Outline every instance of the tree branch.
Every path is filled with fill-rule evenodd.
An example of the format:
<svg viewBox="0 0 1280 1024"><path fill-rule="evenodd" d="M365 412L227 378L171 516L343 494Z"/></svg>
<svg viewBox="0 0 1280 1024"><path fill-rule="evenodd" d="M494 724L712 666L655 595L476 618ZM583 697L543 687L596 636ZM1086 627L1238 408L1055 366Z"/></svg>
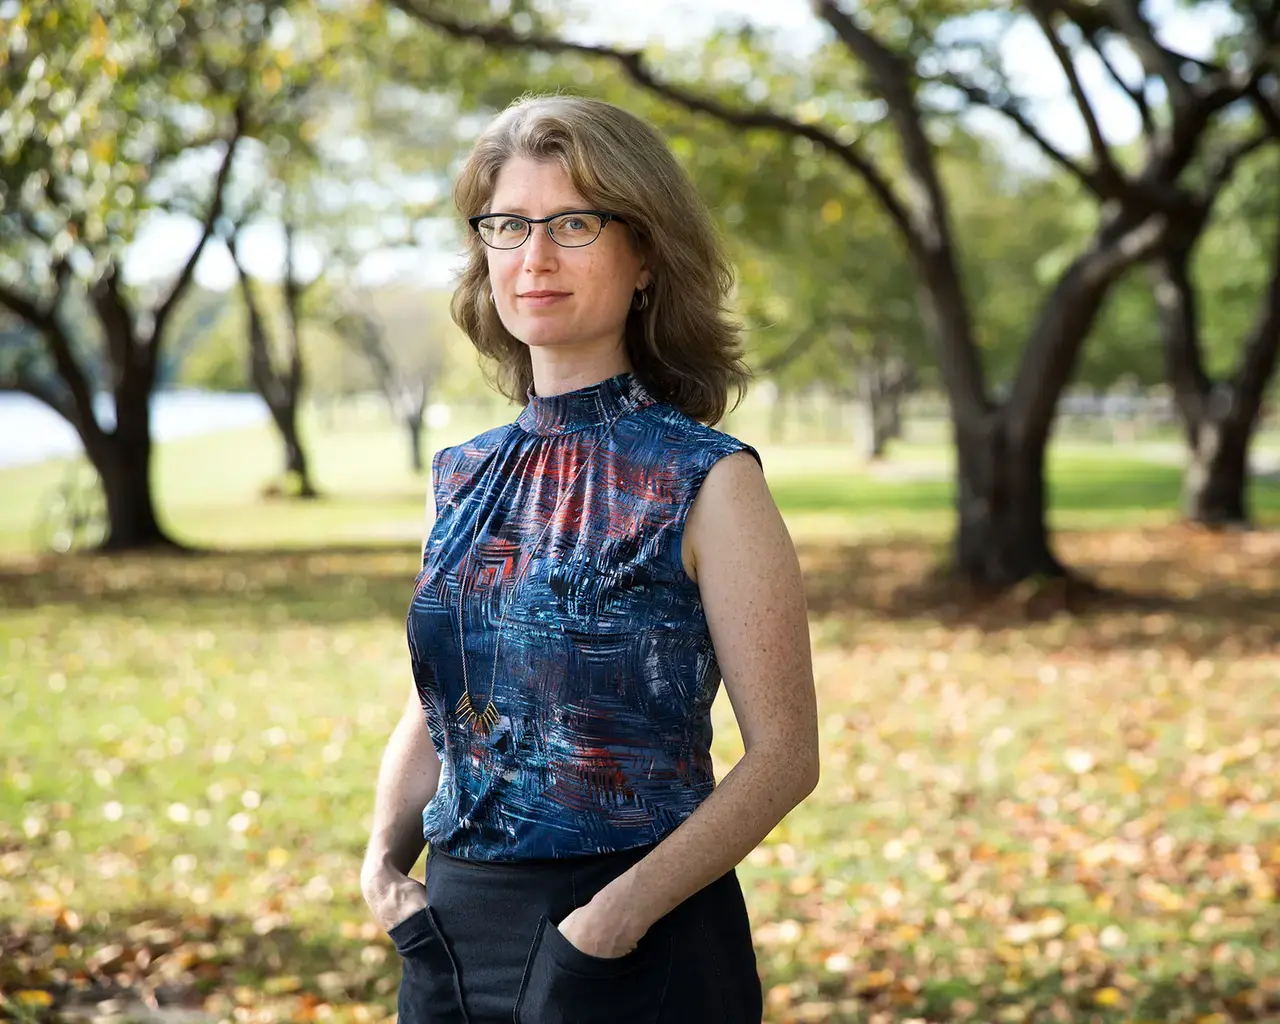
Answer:
<svg viewBox="0 0 1280 1024"><path fill-rule="evenodd" d="M289 369L286 385L291 401L295 401L303 385L303 365L300 342L300 325L299 307L303 289L295 276L294 247L295 228L290 219L284 221L285 245L285 269L283 285L289 336Z"/></svg>
<svg viewBox="0 0 1280 1024"><path fill-rule="evenodd" d="M1280 36L1280 0L1271 0L1265 11L1261 11L1260 25L1262 38L1266 44L1274 44Z"/></svg>
<svg viewBox="0 0 1280 1024"><path fill-rule="evenodd" d="M1103 136L1095 113L1079 78L1072 55L1059 36L1053 22L1053 6L1046 0L1028 0L1027 5L1046 39L1066 78L1075 103L1085 124L1096 163L1098 174L1105 183L1113 184L1122 179L1112 159L1110 150Z"/></svg>
<svg viewBox="0 0 1280 1024"><path fill-rule="evenodd" d="M1268 129L1239 141L1233 146L1224 151L1209 175L1209 181L1202 199L1203 204L1207 213L1222 190L1233 176L1240 162L1246 157L1274 138L1272 131Z"/></svg>
<svg viewBox="0 0 1280 1024"><path fill-rule="evenodd" d="M1280 218L1277 218L1270 279L1262 300L1257 320L1247 342L1234 378L1234 391L1237 397L1237 414L1252 419L1256 415L1280 357Z"/></svg>
<svg viewBox="0 0 1280 1024"><path fill-rule="evenodd" d="M1249 92L1254 108L1272 136L1280 141L1280 107L1275 99L1266 95L1262 88L1262 76L1258 76L1251 84ZM1280 7L1280 0L1276 0L1277 7Z"/></svg>
<svg viewBox="0 0 1280 1024"><path fill-rule="evenodd" d="M1050 159L1061 166L1081 182L1085 188L1102 198L1109 198L1115 191L1108 188L1099 175L1078 163L1064 152L1056 147L1034 126L1023 112L1019 103L1012 95L999 100L985 89L965 80L953 72L945 72L931 80L953 87L963 93L973 103L1001 113L1016 125L1022 133Z"/></svg>
<svg viewBox="0 0 1280 1024"><path fill-rule="evenodd" d="M71 405L48 403L75 426L83 439L97 438L101 433L94 411L90 387L65 331L54 312L58 299L57 294L47 309L32 300L0 284L0 303L27 323L41 335L57 371L71 398ZM66 279L66 263L61 261L55 271L59 293ZM43 395L33 394L44 401Z"/></svg>
<svg viewBox="0 0 1280 1024"><path fill-rule="evenodd" d="M333 318L333 329L359 352L370 364L382 390L389 400L394 400L398 375L389 355L382 330L374 318L350 302L344 302L342 311Z"/></svg>
<svg viewBox="0 0 1280 1024"><path fill-rule="evenodd" d="M0 283L0 304L37 330L45 330L47 326L53 325L53 318L50 312L41 308L37 302Z"/></svg>
<svg viewBox="0 0 1280 1024"><path fill-rule="evenodd" d="M1145 80L1136 87L1129 84L1108 57L1102 44L1100 32L1096 30L1090 31L1078 25L1104 69L1113 82L1129 96L1139 113L1145 135L1150 138L1155 132L1155 125L1145 91Z"/></svg>
<svg viewBox="0 0 1280 1024"><path fill-rule="evenodd" d="M1166 379L1173 388L1175 401L1189 427L1202 421L1212 383L1204 367L1201 355L1196 293L1189 276L1190 244L1166 249L1152 267L1153 291L1160 327Z"/></svg>
<svg viewBox="0 0 1280 1024"><path fill-rule="evenodd" d="M1113 17L1116 29L1124 35L1134 50L1148 77L1159 77L1165 85L1176 120L1192 105L1194 94L1192 88L1182 77L1179 65L1184 58L1159 44L1152 27L1141 12L1138 0L1105 0L1104 7Z"/></svg>
<svg viewBox="0 0 1280 1024"><path fill-rule="evenodd" d="M102 326L107 345L108 356L120 376L128 374L127 366L133 360L133 350L136 343L136 332L132 313L119 289L119 266L113 257L90 290L90 296Z"/></svg>
<svg viewBox="0 0 1280 1024"><path fill-rule="evenodd" d="M837 325L854 329L881 330L894 326L886 317L864 316L851 313L838 313L817 317L791 339L783 349L766 359L756 368L756 372L765 375L779 370L792 363L810 350L825 330Z"/></svg>
<svg viewBox="0 0 1280 1024"><path fill-rule="evenodd" d="M1099 229L1089 247L1075 260L1041 304L1022 355L1008 404L1010 418L1024 439L1046 438L1051 427L1058 397L1069 380L1071 368L1112 284L1133 265L1149 258L1167 240L1168 222L1166 217L1122 215Z"/></svg>
<svg viewBox="0 0 1280 1024"><path fill-rule="evenodd" d="M763 107L735 109L657 78L647 64L641 52L573 42L550 36L518 34L502 24L482 25L461 22L440 12L422 0L391 0L401 10L425 24L458 39L475 39L497 49L538 50L547 53L570 53L611 61L619 66L637 85L689 111L707 115L727 125L745 130L768 129L809 140L837 158L862 178L876 199L899 228L906 234L913 230L907 211L881 169L853 146L842 142L825 128L795 120Z"/></svg>
<svg viewBox="0 0 1280 1024"><path fill-rule="evenodd" d="M215 229L215 225L222 212L226 188L238 143L245 133L247 124L247 113L246 102L242 99L235 107L233 132L227 142L227 148L215 178L212 198L202 226L200 240L183 267L169 294L155 312L152 332L148 344L153 357L162 341L165 327L177 304L185 293L193 277L196 264Z"/></svg>
<svg viewBox="0 0 1280 1024"><path fill-rule="evenodd" d="M976 423L991 409L984 372L972 330L972 316L963 286L951 232L949 207L939 179L933 148L926 136L912 86L910 69L902 58L857 24L832 0L815 0L815 10L871 76L897 130L906 172L910 181L909 226L903 234L929 295L933 334L938 340L938 360L956 415L963 420Z"/></svg>
<svg viewBox="0 0 1280 1024"><path fill-rule="evenodd" d="M248 336L250 355L250 373L255 388L273 410L280 404L278 391L279 378L272 359L265 320L253 292L251 280L238 255L238 230L226 244L237 271L241 293L245 303L248 319Z"/></svg>
<svg viewBox="0 0 1280 1024"><path fill-rule="evenodd" d="M61 393L46 379L42 379L33 369L31 335L38 334L40 329L27 322L19 320L20 327L6 329L0 324L0 356L8 349L17 351L8 361L9 370L0 372L0 391L16 392L26 394L52 409L65 419L74 423L74 409L69 405L65 391Z"/></svg>
<svg viewBox="0 0 1280 1024"><path fill-rule="evenodd" d="M25 394L41 402L69 422L75 424L74 412L69 405L37 378L19 371L15 373L0 374L0 392L8 391Z"/></svg>

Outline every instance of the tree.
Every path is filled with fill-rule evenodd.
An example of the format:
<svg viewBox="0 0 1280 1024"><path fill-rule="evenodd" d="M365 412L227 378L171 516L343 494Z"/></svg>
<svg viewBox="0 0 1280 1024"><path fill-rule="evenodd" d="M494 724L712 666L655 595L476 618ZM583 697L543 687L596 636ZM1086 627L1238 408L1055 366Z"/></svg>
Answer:
<svg viewBox="0 0 1280 1024"><path fill-rule="evenodd" d="M780 396L813 387L853 405L858 418L853 438L864 458L881 458L898 427L900 399L920 380L917 368L927 357L910 264L900 244L866 197L849 194L842 175L817 153L797 154L785 138L762 136L774 145L725 156L714 174L706 165L712 161L702 155L691 160L693 177L716 208L733 212L731 253L738 269L738 308L747 323L752 369L776 382ZM708 137L697 146L699 154L722 152L733 143L717 125L721 138ZM669 125L677 144L692 134L687 127Z"/></svg>
<svg viewBox="0 0 1280 1024"><path fill-rule="evenodd" d="M285 268L282 281L283 315L275 318L255 294L255 288L240 256L241 224L237 226L227 246L234 262L247 317L249 379L266 404L284 447L283 467L287 493L308 499L319 496L311 477L308 458L298 430L298 417L305 376L300 329L302 299L306 288L297 275L295 263L295 230L290 220L285 221ZM282 364L277 363L272 350L283 352ZM272 336L279 334L279 340L273 343Z"/></svg>
<svg viewBox="0 0 1280 1024"><path fill-rule="evenodd" d="M500 49L574 55L611 62L637 85L671 103L746 132L769 131L808 141L838 161L865 185L901 239L917 274L926 326L949 401L958 459L956 566L974 584L1000 587L1031 576L1066 572L1051 549L1045 519L1044 461L1058 399L1107 294L1132 266L1154 254L1170 237L1194 224L1206 200L1184 180L1214 119L1253 94L1273 71L1270 52L1237 50L1220 61L1194 60L1163 45L1136 3L1123 0L1100 6L1034 0L1023 13L989 13L1006 24L1028 15L1037 24L1063 74L1089 138L1090 161L1076 159L1053 144L1035 125L1022 98L1013 93L997 61L990 34L963 39L967 7L915 8L913 16L887 6L851 16L836 0L819 0L814 8L830 32L830 43L812 63L830 77L809 83L820 91L792 109L755 105L665 78L643 52L573 42L545 32L519 31L509 22L467 22L428 0L395 0L399 9L440 32ZM1031 320L1015 373L1003 400L992 396L953 228L952 202L939 169L936 133L954 123L956 109L967 105L991 108L1005 116L1056 165L1067 170L1098 203L1097 223L1086 246L1062 270ZM1114 69L1107 51L1124 47L1143 69L1136 87L1115 74L1150 126L1130 170L1104 138L1076 67L1085 53ZM831 66L839 50L862 70L861 82ZM1236 156L1228 152L1214 168L1213 185L1230 176ZM877 122L891 126L897 155L886 155ZM1273 41L1274 26L1256 26L1264 43ZM1167 109L1152 112L1161 88ZM873 99L872 114L858 116Z"/></svg>
<svg viewBox="0 0 1280 1024"><path fill-rule="evenodd" d="M94 3L73 0L53 7L19 6L0 28L0 272L0 304L32 328L40 343L5 347L0 356L0 387L32 394L72 423L103 483L110 526L105 547L120 549L172 544L157 518L150 484L151 444L149 401L172 320L219 217L246 121L237 66L218 63L214 39L229 14L214 2L188 4L180 17L176 5L121 1L114 5L110 29ZM152 300L123 281L121 257L143 219L185 188L174 167L206 163L214 161L198 208L199 239L173 280ZM76 293L88 294L96 337L73 335L63 312ZM100 419L94 398L98 387L106 388L115 406L109 419Z"/></svg>
<svg viewBox="0 0 1280 1024"><path fill-rule="evenodd" d="M414 473L423 473L425 466L422 443L426 409L443 369L443 349L437 332L430 326L423 332L422 296L413 294L409 298L412 309L398 309L389 291L384 289L380 303L368 294L349 293L338 299L332 326L335 333L366 362L393 416L406 432L411 468ZM405 338L397 338L397 320L409 325L413 344L405 344Z"/></svg>
<svg viewBox="0 0 1280 1024"><path fill-rule="evenodd" d="M1266 395L1280 356L1280 197L1275 186L1276 160L1268 160L1266 173L1252 173L1226 200L1230 203L1219 238L1208 232L1166 249L1153 267L1153 281L1168 379L1183 426L1188 448L1181 512L1188 520L1211 526L1247 525L1250 520L1247 503L1249 451ZM1251 266L1265 266L1252 326L1243 332L1234 366L1215 379L1206 364L1206 333L1222 337L1234 327L1217 306L1216 331L1206 331L1198 296L1205 297L1206 287L1217 276L1222 290L1248 286ZM1276 138L1280 140L1280 107L1269 112ZM1270 258L1262 256L1268 246L1260 225L1271 223Z"/></svg>

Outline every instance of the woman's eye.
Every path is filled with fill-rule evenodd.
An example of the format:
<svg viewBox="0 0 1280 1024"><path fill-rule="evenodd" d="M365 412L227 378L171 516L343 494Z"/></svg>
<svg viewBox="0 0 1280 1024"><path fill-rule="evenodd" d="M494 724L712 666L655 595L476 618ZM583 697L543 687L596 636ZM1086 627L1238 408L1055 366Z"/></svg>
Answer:
<svg viewBox="0 0 1280 1024"><path fill-rule="evenodd" d="M514 234L524 231L525 225L523 221L514 218L502 221L498 227L501 232Z"/></svg>
<svg viewBox="0 0 1280 1024"><path fill-rule="evenodd" d="M585 222L582 218L576 217L568 217L562 222L562 226L571 231L578 231L585 230L586 226Z"/></svg>

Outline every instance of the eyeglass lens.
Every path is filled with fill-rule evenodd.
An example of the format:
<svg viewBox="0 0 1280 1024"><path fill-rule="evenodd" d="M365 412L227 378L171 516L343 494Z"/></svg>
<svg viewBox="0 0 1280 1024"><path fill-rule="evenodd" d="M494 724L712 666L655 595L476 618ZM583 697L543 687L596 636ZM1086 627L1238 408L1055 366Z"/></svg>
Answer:
<svg viewBox="0 0 1280 1024"><path fill-rule="evenodd" d="M601 217L590 214L571 213L559 216L547 222L548 232L553 241L564 247L578 247L589 244L598 237L603 226ZM496 248L515 248L522 244L530 233L530 225L525 220L515 217L494 216L485 218L479 222L479 230L482 240L487 244Z"/></svg>

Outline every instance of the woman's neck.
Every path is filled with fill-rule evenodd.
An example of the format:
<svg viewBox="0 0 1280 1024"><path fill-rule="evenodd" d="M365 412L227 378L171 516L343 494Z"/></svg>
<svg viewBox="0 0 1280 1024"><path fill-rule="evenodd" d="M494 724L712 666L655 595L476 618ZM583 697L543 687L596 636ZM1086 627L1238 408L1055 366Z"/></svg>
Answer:
<svg viewBox="0 0 1280 1024"><path fill-rule="evenodd" d="M620 346L593 357L585 357L580 353L561 353L533 348L531 355L534 389L534 394L540 397L547 397L580 389L632 370L624 347Z"/></svg>

